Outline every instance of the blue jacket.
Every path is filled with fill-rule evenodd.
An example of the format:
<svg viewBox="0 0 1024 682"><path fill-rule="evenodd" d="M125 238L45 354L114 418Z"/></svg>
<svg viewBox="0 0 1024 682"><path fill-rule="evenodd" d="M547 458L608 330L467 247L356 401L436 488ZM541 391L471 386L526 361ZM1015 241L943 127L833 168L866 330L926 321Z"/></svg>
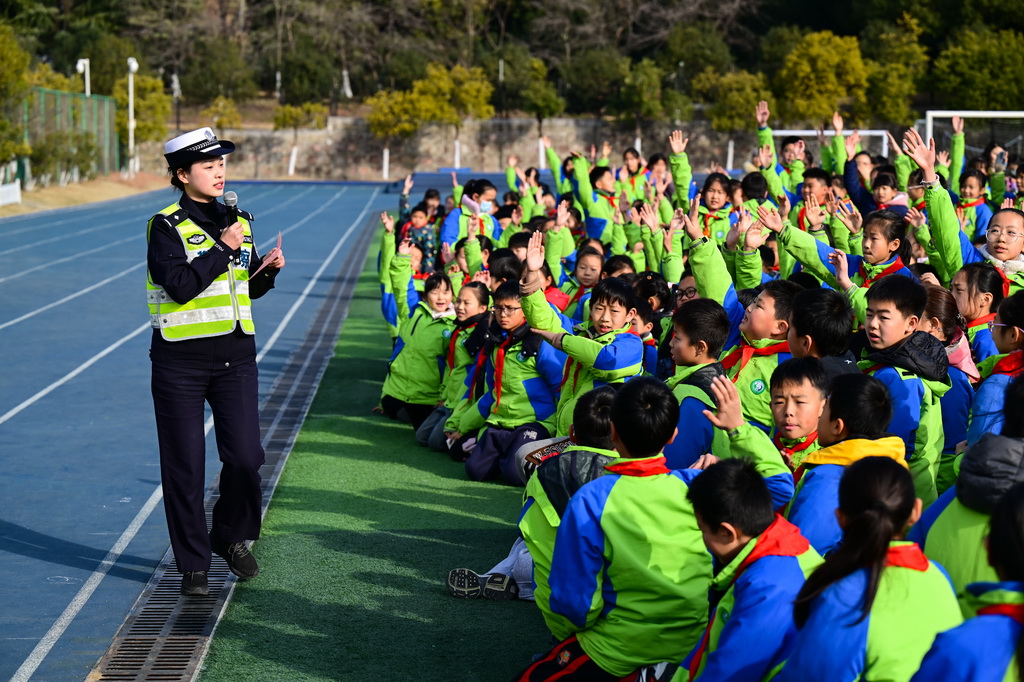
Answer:
<svg viewBox="0 0 1024 682"><path fill-rule="evenodd" d="M975 396L975 392L966 373L956 367L951 366L948 371L952 385L949 391L940 398L944 437L943 453L953 453L958 443L967 440L967 430L971 409Z"/></svg>
<svg viewBox="0 0 1024 682"><path fill-rule="evenodd" d="M861 213L865 215L878 209L878 205L875 201L872 194L861 184L856 164L854 160L847 160L844 169L844 182L850 197ZM886 207L902 217L908 213L908 206L895 205Z"/></svg>
<svg viewBox="0 0 1024 682"><path fill-rule="evenodd" d="M992 374L981 383L974 397L967 435L968 446L973 445L986 433L1001 434L1004 422L1003 413L1003 407L1005 400L1005 392L1013 377L1006 374Z"/></svg>
<svg viewBox="0 0 1024 682"><path fill-rule="evenodd" d="M1017 679L1014 658L1018 641L1021 636L1022 625L1011 616L998 613L986 613L987 609L1003 607L1019 611L1024 604L1024 582L993 582L968 585L967 592L972 610L981 614L971 618L959 626L937 635L932 646L911 682L1001 682L1005 679Z"/></svg>
<svg viewBox="0 0 1024 682"><path fill-rule="evenodd" d="M441 243L445 243L454 248L460 237L460 220L463 214L462 208L460 207L451 211L445 218L440 231L440 239ZM492 221L492 235L489 235L493 242L496 244L502 233L502 229L500 225L493 215L486 216Z"/></svg>

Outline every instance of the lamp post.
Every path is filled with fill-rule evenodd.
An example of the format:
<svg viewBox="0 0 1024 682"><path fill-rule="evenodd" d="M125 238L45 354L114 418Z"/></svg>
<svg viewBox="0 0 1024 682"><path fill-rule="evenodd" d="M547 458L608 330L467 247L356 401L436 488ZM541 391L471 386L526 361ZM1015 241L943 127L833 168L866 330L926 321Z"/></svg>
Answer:
<svg viewBox="0 0 1024 682"><path fill-rule="evenodd" d="M91 96L90 69L90 60L87 58L81 58L77 60L76 69L77 72L83 74L84 78L84 92L86 97Z"/></svg>
<svg viewBox="0 0 1024 682"><path fill-rule="evenodd" d="M138 61L133 57L127 58L128 74L128 152L129 159L128 164L129 177L135 173L135 148L134 133L136 124L134 114L134 75L138 70Z"/></svg>

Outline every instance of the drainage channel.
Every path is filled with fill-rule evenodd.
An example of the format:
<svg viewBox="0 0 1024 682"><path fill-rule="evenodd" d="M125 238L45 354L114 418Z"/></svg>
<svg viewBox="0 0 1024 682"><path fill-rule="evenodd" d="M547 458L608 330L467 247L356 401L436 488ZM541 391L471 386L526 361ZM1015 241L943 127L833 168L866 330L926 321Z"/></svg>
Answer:
<svg viewBox="0 0 1024 682"><path fill-rule="evenodd" d="M168 550L154 574L105 653L87 678L88 682L111 681L190 681L197 677L217 624L225 611L237 580L220 557L214 555L209 575L210 596L185 598L180 593L180 575L174 567L172 551ZM262 512L264 516L285 464L330 359L374 232L370 218L362 227L355 245L348 253L302 343L292 352L261 409L261 439L267 459L262 469ZM216 479L208 490L205 503L207 524L218 496Z"/></svg>

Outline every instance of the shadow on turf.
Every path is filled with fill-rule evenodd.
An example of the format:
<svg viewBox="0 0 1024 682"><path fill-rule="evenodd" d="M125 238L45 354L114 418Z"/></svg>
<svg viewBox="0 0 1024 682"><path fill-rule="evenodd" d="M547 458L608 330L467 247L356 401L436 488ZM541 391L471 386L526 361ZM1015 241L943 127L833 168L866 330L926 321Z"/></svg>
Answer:
<svg viewBox="0 0 1024 682"><path fill-rule="evenodd" d="M47 535L10 522L0 520L0 551L23 556L42 561L91 572L97 569L108 554L109 549L99 549ZM147 559L131 555L122 554L107 573L112 576L143 583L149 580L160 561ZM135 570L119 564L128 563L143 567L146 570Z"/></svg>

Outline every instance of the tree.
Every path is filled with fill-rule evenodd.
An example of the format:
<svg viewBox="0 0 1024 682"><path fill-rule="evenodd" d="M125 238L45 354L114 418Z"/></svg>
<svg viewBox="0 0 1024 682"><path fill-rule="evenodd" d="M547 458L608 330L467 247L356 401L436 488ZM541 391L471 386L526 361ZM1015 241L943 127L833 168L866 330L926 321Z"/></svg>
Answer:
<svg viewBox="0 0 1024 682"><path fill-rule="evenodd" d="M776 76L776 93L783 105L784 117L807 121L824 121L843 106L855 108L864 107L869 71L863 61L857 39L851 36L837 36L828 30L807 34L785 58L782 69Z"/></svg>
<svg viewBox="0 0 1024 682"><path fill-rule="evenodd" d="M300 106L292 105L280 105L275 109L273 120L275 130L279 130L291 128L293 132L293 146L297 144L298 128L310 128L317 129L325 127L327 115L327 107L319 103L308 102Z"/></svg>
<svg viewBox="0 0 1024 682"><path fill-rule="evenodd" d="M84 81L80 78L76 79L68 77L54 71L51 65L45 63L41 63L27 73L26 80L31 87L39 87L68 92L82 92L84 88Z"/></svg>
<svg viewBox="0 0 1024 682"><path fill-rule="evenodd" d="M256 88L251 68L243 56L240 48L236 43L219 38L211 37L192 41L193 46L180 77L183 95L186 101L196 104L210 103L222 95L238 101L245 101L256 95Z"/></svg>
<svg viewBox="0 0 1024 682"><path fill-rule="evenodd" d="M211 119L213 127L217 130L218 134L222 136L225 130L231 128L237 128L241 127L242 121L241 115L232 99L221 96L218 96L214 101L211 106L201 112L202 117Z"/></svg>
<svg viewBox="0 0 1024 682"><path fill-rule="evenodd" d="M759 101L766 100L774 108L770 91L764 75L760 73L753 74L743 70L719 74L709 67L693 80L693 91L698 99L708 104L707 113L715 130L725 132L752 130L755 125L753 113Z"/></svg>
<svg viewBox="0 0 1024 682"><path fill-rule="evenodd" d="M666 73L682 77L676 84L678 88L688 88L690 80L704 69L710 68L719 73L725 73L731 68L733 61L732 55L719 30L713 22L702 21L691 24L676 24L669 33L664 47L658 54L658 63ZM691 74L687 79L686 74Z"/></svg>
<svg viewBox="0 0 1024 682"><path fill-rule="evenodd" d="M531 75L529 85L523 92L523 109L537 118L539 135L543 135L543 120L560 115L565 110L566 102L563 98L559 96L554 86L547 78L548 72L547 68L540 59L530 59L530 66Z"/></svg>
<svg viewBox="0 0 1024 682"><path fill-rule="evenodd" d="M565 84L568 103L574 112L602 115L618 95L618 91L630 70L630 60L610 50L588 50L577 54L563 66L561 75Z"/></svg>
<svg viewBox="0 0 1024 682"><path fill-rule="evenodd" d="M134 77L134 113L136 122L135 135L136 144L147 141L162 140L166 135L166 122L171 116L171 97L164 92L164 83L158 78L137 73ZM127 75L115 82L113 95L117 104L115 117L118 133L121 140L127 140L127 114L128 108Z"/></svg>
<svg viewBox="0 0 1024 682"><path fill-rule="evenodd" d="M780 73L786 58L809 32L806 28L788 25L781 25L770 28L759 41L760 71L770 76Z"/></svg>
<svg viewBox="0 0 1024 682"><path fill-rule="evenodd" d="M0 163L6 163L29 152L29 148L24 142L24 131L21 126L12 122L21 120L20 108L29 89L29 85L26 74L30 59L29 54L20 48L13 30L8 25L0 24L0 114Z"/></svg>
<svg viewBox="0 0 1024 682"><path fill-rule="evenodd" d="M1018 58L1024 49L1024 37L1014 31L1002 31L996 32L986 29L967 29L951 38L946 48L939 54L934 63L934 81L937 91L946 98L947 105L953 108L972 109L1018 109L1024 92L1024 63ZM995 82L999 87L978 87Z"/></svg>
<svg viewBox="0 0 1024 682"><path fill-rule="evenodd" d="M427 66L427 77L414 83L412 91L414 95L423 106L428 121L454 126L457 144L462 126L467 118L485 119L494 116L494 107L490 104L493 88L482 69L477 66L469 69L458 65L449 70L437 63L432 63Z"/></svg>
<svg viewBox="0 0 1024 682"><path fill-rule="evenodd" d="M376 138L382 141L383 151L382 174L384 178L389 178L390 150L391 144L395 139L412 137L424 124L423 116L424 106L417 95L410 91L383 90L363 100L371 109L366 118L369 129Z"/></svg>
<svg viewBox="0 0 1024 682"><path fill-rule="evenodd" d="M633 123L636 136L640 137L643 120L661 120L665 114L662 95L662 83L665 73L650 59L646 58L632 65L624 80L613 107L617 114L623 119Z"/></svg>
<svg viewBox="0 0 1024 682"><path fill-rule="evenodd" d="M895 26L888 23L870 24L862 35L861 44L868 72L867 102L870 107L870 113L881 120L902 125L910 125L916 117L910 104L923 81L928 61L927 53L920 41L923 30L917 19L904 12Z"/></svg>

